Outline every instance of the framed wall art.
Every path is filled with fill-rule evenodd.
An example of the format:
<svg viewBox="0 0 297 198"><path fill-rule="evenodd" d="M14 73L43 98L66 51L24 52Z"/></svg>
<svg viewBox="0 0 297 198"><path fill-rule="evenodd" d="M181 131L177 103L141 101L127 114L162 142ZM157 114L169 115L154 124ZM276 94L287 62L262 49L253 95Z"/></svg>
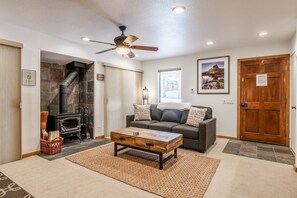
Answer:
<svg viewBox="0 0 297 198"><path fill-rule="evenodd" d="M197 93L200 94L229 94L229 80L230 56L224 56L220 57L215 57L211 58L199 59L197 61Z"/></svg>
<svg viewBox="0 0 297 198"><path fill-rule="evenodd" d="M22 85L27 86L35 86L36 84L36 71L32 70L28 70L24 69L22 71Z"/></svg>

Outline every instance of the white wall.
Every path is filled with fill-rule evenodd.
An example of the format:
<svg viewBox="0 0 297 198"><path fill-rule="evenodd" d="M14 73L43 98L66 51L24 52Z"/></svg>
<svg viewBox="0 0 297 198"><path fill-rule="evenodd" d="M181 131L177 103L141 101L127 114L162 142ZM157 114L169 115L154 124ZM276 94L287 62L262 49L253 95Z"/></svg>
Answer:
<svg viewBox="0 0 297 198"><path fill-rule="evenodd" d="M42 50L76 57L93 61L95 62L95 73L104 73L101 64L103 62L109 63L127 68L132 68L141 69L141 63L137 61L133 61L116 55L112 53L108 53L100 55L95 55L94 50L89 46L83 45L47 35L9 24L0 22L1 27L0 34L0 38L17 42L23 43L22 56L21 64L22 69L31 69L36 71L36 86L31 87L23 85L21 89L22 93L22 154L33 152L39 150L40 128L40 51ZM103 82L100 82L95 79L95 116L94 120L95 124L95 136L104 135L103 128L104 119L103 110Z"/></svg>
<svg viewBox="0 0 297 198"><path fill-rule="evenodd" d="M290 42L285 43L280 43L271 45L254 47L249 47L225 50L215 51L186 56L143 62L143 68L144 72L143 81L143 86L147 86L149 90L150 103L157 103L157 84L158 80L157 75L159 69L178 68L182 68L182 102L189 102L193 104L209 106L213 108L213 116L217 118L217 135L237 137L237 59L270 55L289 54L291 49ZM222 94L214 95L197 95L197 59L212 57L224 56L226 55L230 55L230 95L220 95ZM234 100L234 104L223 104L223 99L230 99ZM195 89L195 93L191 94L191 89Z"/></svg>

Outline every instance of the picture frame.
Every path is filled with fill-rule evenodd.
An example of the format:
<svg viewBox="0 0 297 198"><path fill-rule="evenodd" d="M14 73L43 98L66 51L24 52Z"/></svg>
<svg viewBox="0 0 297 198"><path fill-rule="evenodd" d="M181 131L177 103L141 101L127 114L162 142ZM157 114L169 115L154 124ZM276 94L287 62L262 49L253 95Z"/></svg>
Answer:
<svg viewBox="0 0 297 198"><path fill-rule="evenodd" d="M22 85L27 86L35 86L36 84L36 72L35 70L31 70L23 69L22 72Z"/></svg>
<svg viewBox="0 0 297 198"><path fill-rule="evenodd" d="M100 81L104 81L104 74L97 74L97 80Z"/></svg>
<svg viewBox="0 0 297 198"><path fill-rule="evenodd" d="M219 56L221 57L216 57L200 59L197 60L197 94L229 94L230 92L230 81L229 77L230 71L230 56Z"/></svg>

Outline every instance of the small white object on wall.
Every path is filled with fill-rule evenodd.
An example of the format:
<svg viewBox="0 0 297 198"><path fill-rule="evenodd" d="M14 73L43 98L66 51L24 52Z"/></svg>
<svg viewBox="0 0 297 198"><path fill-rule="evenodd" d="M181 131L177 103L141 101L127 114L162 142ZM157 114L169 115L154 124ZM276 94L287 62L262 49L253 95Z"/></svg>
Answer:
<svg viewBox="0 0 297 198"><path fill-rule="evenodd" d="M36 71L34 70L29 70L23 69L22 72L22 85L27 86L35 86L36 84Z"/></svg>
<svg viewBox="0 0 297 198"><path fill-rule="evenodd" d="M257 74L256 77L256 86L267 86L267 74Z"/></svg>
<svg viewBox="0 0 297 198"><path fill-rule="evenodd" d="M223 99L223 104L234 104L234 100L232 99L225 99L224 101Z"/></svg>
<svg viewBox="0 0 297 198"><path fill-rule="evenodd" d="M104 74L97 74L97 80L100 81L104 81Z"/></svg>

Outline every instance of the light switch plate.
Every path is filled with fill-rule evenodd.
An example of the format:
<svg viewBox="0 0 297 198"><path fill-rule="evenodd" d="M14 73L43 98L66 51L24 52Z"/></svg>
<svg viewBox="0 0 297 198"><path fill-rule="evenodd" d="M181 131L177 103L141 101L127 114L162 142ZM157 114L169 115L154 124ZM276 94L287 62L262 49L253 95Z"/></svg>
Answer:
<svg viewBox="0 0 297 198"><path fill-rule="evenodd" d="M234 104L234 100L232 99L225 99L224 101L223 99L223 104Z"/></svg>

